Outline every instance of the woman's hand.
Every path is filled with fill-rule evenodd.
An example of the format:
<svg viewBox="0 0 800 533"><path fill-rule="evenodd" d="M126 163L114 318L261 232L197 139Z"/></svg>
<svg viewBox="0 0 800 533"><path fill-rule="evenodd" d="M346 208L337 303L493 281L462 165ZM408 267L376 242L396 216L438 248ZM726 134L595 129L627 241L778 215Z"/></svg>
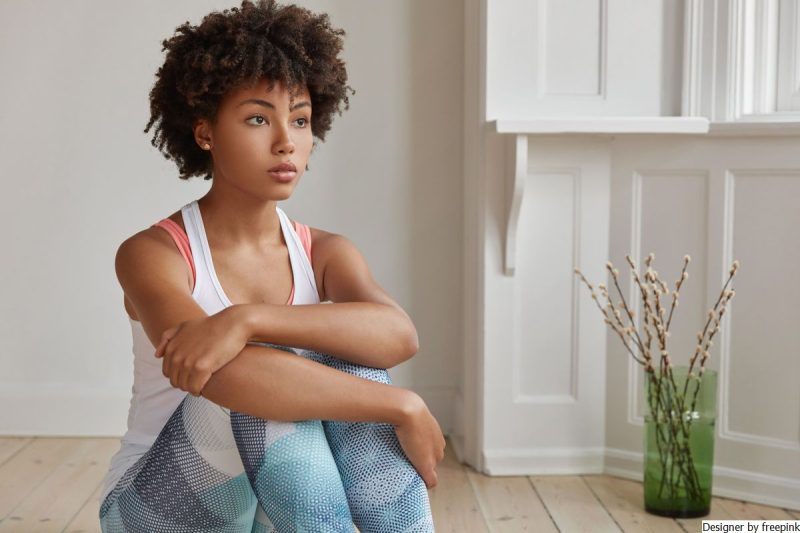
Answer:
<svg viewBox="0 0 800 533"><path fill-rule="evenodd" d="M168 378L173 386L189 392L198 397L211 375L236 357L248 342L248 334L244 322L238 319L229 307L211 316L185 321L163 333L161 341L155 352L155 358L163 357L162 372Z"/></svg>
<svg viewBox="0 0 800 533"><path fill-rule="evenodd" d="M427 488L434 488L438 482L438 476L435 469L438 463L443 459L446 443L440 427L424 402L417 394L413 394L405 410L404 421L395 426L395 431L401 446L412 464L426 483Z"/></svg>

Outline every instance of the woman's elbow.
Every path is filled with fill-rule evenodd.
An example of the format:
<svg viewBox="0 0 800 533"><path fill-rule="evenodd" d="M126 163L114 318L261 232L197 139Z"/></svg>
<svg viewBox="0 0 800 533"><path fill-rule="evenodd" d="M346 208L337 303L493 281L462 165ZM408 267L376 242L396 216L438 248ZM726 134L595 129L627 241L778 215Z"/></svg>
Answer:
<svg viewBox="0 0 800 533"><path fill-rule="evenodd" d="M419 341L417 332L415 327L411 324L407 331L405 335L404 348L402 351L404 355L403 361L408 360L418 353L419 349Z"/></svg>

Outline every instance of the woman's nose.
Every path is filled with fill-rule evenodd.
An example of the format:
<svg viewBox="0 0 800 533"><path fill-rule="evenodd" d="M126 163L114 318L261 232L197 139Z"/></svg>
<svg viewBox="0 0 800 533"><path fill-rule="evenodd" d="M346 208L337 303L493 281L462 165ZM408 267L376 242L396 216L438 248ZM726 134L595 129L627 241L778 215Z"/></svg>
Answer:
<svg viewBox="0 0 800 533"><path fill-rule="evenodd" d="M275 142L273 146L273 152L280 154L292 154L295 149L295 145L292 140L287 130L281 130L278 135L279 135Z"/></svg>

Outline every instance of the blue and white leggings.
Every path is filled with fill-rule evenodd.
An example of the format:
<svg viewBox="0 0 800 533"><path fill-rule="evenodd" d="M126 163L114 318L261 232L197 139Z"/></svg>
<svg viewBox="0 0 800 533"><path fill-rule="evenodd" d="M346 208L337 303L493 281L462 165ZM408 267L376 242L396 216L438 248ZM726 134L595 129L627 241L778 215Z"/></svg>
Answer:
<svg viewBox="0 0 800 533"><path fill-rule="evenodd" d="M204 397L187 394L147 452L131 466L101 504L99 515L102 533L182 533L352 532L354 523L362 533L434 532L434 528L426 486L403 452L392 425L383 423L306 420L298 422L271 421L233 411L228 412ZM352 364L322 353L302 350L302 355L323 364L375 382L392 383L386 370ZM297 353L291 348L270 344L265 345Z"/></svg>

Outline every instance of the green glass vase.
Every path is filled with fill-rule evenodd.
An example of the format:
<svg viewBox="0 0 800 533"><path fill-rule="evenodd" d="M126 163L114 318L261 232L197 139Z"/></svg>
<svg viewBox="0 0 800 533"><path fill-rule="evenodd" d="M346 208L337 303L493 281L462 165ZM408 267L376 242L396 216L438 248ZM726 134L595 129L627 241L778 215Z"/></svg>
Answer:
<svg viewBox="0 0 800 533"><path fill-rule="evenodd" d="M698 378L699 364L692 370L693 376L686 382L689 366L674 366L662 376L658 369L653 374L645 373L645 387L648 410L645 416L645 441L644 490L645 510L650 513L666 517L691 518L706 516L710 512L715 434L716 408L717 372L706 368L702 376Z"/></svg>

